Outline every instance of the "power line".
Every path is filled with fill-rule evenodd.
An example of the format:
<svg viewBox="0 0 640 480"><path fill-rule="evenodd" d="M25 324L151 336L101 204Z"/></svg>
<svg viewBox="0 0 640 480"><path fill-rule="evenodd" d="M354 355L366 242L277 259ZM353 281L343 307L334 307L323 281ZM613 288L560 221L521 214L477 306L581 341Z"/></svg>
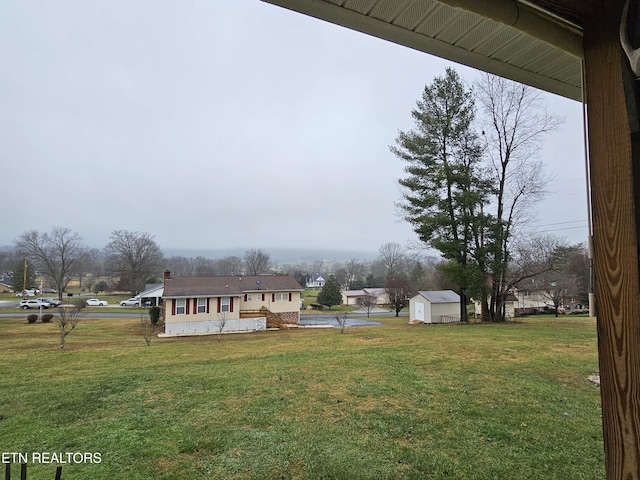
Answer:
<svg viewBox="0 0 640 480"><path fill-rule="evenodd" d="M544 230L539 231L539 233L545 233L559 231L567 230L580 229L586 229L587 227L587 225L583 225L585 226L569 227L556 229Z"/></svg>
<svg viewBox="0 0 640 480"><path fill-rule="evenodd" d="M541 227L559 225L563 225L567 224L585 222L586 224L587 220L585 219L581 219L583 220L565 221L552 223L542 224L538 224L534 226L537 227Z"/></svg>

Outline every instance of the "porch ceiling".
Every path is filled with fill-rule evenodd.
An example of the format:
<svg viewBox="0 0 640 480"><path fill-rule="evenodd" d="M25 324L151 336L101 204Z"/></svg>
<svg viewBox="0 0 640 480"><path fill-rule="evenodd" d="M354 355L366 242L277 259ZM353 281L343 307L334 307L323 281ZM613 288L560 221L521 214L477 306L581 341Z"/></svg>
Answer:
<svg viewBox="0 0 640 480"><path fill-rule="evenodd" d="M271 3L462 64L498 75L576 100L581 100L582 31L578 26L569 22L529 1L499 0L262 0Z"/></svg>

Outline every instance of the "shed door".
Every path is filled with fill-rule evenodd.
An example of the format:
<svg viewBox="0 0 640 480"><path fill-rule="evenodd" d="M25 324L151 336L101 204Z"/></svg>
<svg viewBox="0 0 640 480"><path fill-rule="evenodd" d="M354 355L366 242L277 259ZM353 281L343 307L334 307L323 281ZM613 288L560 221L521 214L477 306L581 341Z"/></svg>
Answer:
<svg viewBox="0 0 640 480"><path fill-rule="evenodd" d="M422 302L415 302L415 319L424 322L424 303Z"/></svg>

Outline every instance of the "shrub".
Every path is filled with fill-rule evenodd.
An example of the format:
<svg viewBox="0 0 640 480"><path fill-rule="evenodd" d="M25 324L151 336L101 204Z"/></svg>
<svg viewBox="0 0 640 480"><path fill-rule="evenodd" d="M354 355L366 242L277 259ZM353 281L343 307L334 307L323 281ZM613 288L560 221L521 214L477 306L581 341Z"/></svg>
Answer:
<svg viewBox="0 0 640 480"><path fill-rule="evenodd" d="M149 308L149 314L150 320L152 325L156 326L158 322L160 317L161 312L161 308L157 306L154 306Z"/></svg>
<svg viewBox="0 0 640 480"><path fill-rule="evenodd" d="M87 300L83 299L80 298L73 301L73 305L78 309L81 309L86 307L87 306L86 301Z"/></svg>
<svg viewBox="0 0 640 480"><path fill-rule="evenodd" d="M48 314L43 314L41 319L43 323L50 323L53 318L54 315L50 313L46 313Z"/></svg>
<svg viewBox="0 0 640 480"><path fill-rule="evenodd" d="M97 294L101 292L106 291L109 286L106 281L99 281L94 285L92 289L93 293Z"/></svg>
<svg viewBox="0 0 640 480"><path fill-rule="evenodd" d="M27 318L28 323L31 324L36 323L36 322L38 319L38 315L36 314L29 314Z"/></svg>

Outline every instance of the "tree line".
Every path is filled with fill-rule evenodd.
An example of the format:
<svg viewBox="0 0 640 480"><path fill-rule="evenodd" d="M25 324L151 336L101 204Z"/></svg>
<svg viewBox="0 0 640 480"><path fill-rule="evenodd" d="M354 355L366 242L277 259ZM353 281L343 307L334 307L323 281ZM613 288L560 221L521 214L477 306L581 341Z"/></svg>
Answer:
<svg viewBox="0 0 640 480"><path fill-rule="evenodd" d="M113 232L106 247L102 250L85 247L79 234L63 227L55 227L49 232L27 231L15 241L14 250L0 252L0 270L12 273L12 285L15 291L36 286L37 275L44 277L45 285L55 287L60 299L71 278L79 280L81 288L97 293L107 291L128 291L135 295L143 290L146 283L160 283L163 271L168 268L176 276L191 276L287 274L295 277L304 288L308 280L320 275L334 285L338 293L324 304L337 305L341 300L340 290L359 290L365 288L385 288L389 296L391 308L398 314L407 304L409 298L421 290L438 290L451 289L459 292L459 287L451 277L450 261L437 256L426 254L423 245L401 245L392 241L381 245L375 260L367 261L354 258L343 262L328 262L321 260L277 266L267 251L262 249L247 250L243 257L227 256L216 259L201 257L165 256L151 234L119 230ZM588 302L589 272L588 258L584 246L567 244L552 237L532 237L515 243L511 251L510 275L506 278L509 285L542 291L557 308L565 295L575 295L583 304Z"/></svg>
<svg viewBox="0 0 640 480"><path fill-rule="evenodd" d="M46 286L56 289L60 300L71 279L78 279L80 287L96 293L109 290L130 292L134 294L141 292L147 283L160 283L164 269L171 269L178 275L234 275L238 274L257 275L270 273L270 255L262 249L247 250L243 258L231 257L215 260L202 258L166 257L152 235L148 233L122 230L113 231L105 248L101 250L87 247L78 233L66 227L54 227L48 232L32 230L23 233L15 240L13 250L0 252L0 269L10 275L10 281L14 291L37 287L36 278L40 277ZM96 279L107 276L108 281Z"/></svg>

